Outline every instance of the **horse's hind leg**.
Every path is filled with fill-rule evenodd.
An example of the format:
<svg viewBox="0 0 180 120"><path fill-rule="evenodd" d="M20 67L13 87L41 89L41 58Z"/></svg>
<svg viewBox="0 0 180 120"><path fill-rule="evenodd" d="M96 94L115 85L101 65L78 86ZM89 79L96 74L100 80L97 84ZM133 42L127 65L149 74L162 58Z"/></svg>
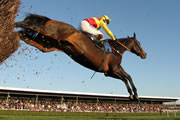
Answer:
<svg viewBox="0 0 180 120"><path fill-rule="evenodd" d="M44 31L45 27L44 26L46 22L50 20L50 19L44 16L41 16L33 14L29 14L24 20L20 22L16 22L15 25L17 27L25 28L26 29L30 29L37 32L44 32L45 30Z"/></svg>
<svg viewBox="0 0 180 120"><path fill-rule="evenodd" d="M32 25L27 24L23 21L21 22L16 22L16 24L15 22L16 28L18 27L26 29L30 29L37 32L41 32L44 31L45 27L44 26Z"/></svg>
<svg viewBox="0 0 180 120"><path fill-rule="evenodd" d="M24 30L26 31L20 31L15 33L20 37L21 41L22 40L28 44L37 48L41 51L44 52L50 52L55 50L60 51L62 51L58 49L52 46L53 47L49 47L50 42L49 44L45 44L46 38L45 38L42 36L39 37L38 33L31 31Z"/></svg>

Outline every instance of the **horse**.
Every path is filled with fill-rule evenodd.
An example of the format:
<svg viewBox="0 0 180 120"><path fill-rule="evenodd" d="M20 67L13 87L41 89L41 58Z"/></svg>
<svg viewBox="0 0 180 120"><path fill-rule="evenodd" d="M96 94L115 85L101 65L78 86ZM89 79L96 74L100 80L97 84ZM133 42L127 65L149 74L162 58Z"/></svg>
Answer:
<svg viewBox="0 0 180 120"><path fill-rule="evenodd" d="M114 78L122 80L125 84L129 93L129 98L132 100L138 100L137 90L130 75L123 69L121 65L122 55L127 50L141 57L141 59L145 59L147 54L142 48L139 41L136 38L135 32L133 37L123 38L118 39L115 41L107 39L112 47L112 52L105 52L102 48L97 47L92 40L83 33L71 25L60 21L53 20L45 16L34 14L30 14L22 21L14 23L16 28L21 28L21 30L17 31L17 34L20 38L22 40L28 44L37 48L41 51L44 52L59 51L63 52L73 59L73 60L81 65L94 71L104 73L105 76Z"/></svg>

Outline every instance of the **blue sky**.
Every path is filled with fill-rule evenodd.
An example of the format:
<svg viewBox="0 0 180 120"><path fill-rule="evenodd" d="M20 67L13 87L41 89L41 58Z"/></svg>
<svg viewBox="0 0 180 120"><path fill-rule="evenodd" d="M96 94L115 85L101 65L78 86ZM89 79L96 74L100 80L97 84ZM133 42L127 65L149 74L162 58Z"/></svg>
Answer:
<svg viewBox="0 0 180 120"><path fill-rule="evenodd" d="M23 19L27 13L34 13L47 16L52 19L65 22L70 24L77 28L81 20L88 17L107 15L113 20L108 26L117 38L131 36L136 32L137 38L140 41L143 48L147 53L147 58L143 60L139 57L129 52L124 53L122 63L122 65L126 72L130 74L136 86L140 96L165 96L180 97L180 61L180 54L178 53L180 50L180 21L180 13L179 15L180 7L180 0L151 0L147 1L143 0L115 0L113 1L103 0L52 0L21 0L22 2L19 13L19 15L16 20L19 21ZM35 48L28 45L21 41L21 45L17 51L0 66L1 75L0 82L1 86L6 87L28 88L37 89L83 92L104 93L121 94L129 95L124 84L121 80L114 79L109 77L105 77L102 73L96 73L92 80L90 78L94 72L76 63L64 53L55 51L50 53L43 53ZM108 38L107 34L104 38Z"/></svg>

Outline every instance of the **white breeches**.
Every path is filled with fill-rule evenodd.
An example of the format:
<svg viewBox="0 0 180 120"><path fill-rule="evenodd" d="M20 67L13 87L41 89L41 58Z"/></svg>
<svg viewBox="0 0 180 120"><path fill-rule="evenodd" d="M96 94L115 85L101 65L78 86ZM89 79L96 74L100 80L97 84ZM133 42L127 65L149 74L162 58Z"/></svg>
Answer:
<svg viewBox="0 0 180 120"><path fill-rule="evenodd" d="M80 24L79 28L80 30L81 31L89 33L93 35L97 35L102 34L103 36L102 32L101 32L92 26L86 21L81 21Z"/></svg>

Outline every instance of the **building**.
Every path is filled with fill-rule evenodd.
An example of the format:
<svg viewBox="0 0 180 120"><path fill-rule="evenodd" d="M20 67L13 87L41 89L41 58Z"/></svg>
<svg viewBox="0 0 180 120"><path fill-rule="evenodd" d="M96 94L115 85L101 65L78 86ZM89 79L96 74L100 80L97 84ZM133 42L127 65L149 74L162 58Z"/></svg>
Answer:
<svg viewBox="0 0 180 120"><path fill-rule="evenodd" d="M40 99L56 99L67 102L70 101L74 101L78 102L82 101L99 102L103 102L120 103L124 103L128 104L133 103L137 103L137 101L130 101L129 97L126 95L110 94L92 93L74 92L59 91L49 90L43 90L18 88L0 87L0 98L28 98L35 99L37 102L39 98ZM170 102L174 102L174 103L178 100L180 100L180 98L176 97L162 97L144 96L139 96L140 103L143 104L161 104Z"/></svg>

